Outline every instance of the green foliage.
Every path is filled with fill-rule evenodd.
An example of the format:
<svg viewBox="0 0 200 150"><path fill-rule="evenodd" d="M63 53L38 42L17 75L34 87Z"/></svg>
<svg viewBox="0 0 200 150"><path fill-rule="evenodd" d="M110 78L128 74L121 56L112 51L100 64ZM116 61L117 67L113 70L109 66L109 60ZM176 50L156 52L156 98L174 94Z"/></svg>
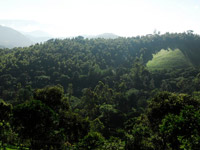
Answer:
<svg viewBox="0 0 200 150"><path fill-rule="evenodd" d="M12 109L12 106L11 105L6 103L6 102L1 99L0 100L0 121L7 120L8 121L10 117Z"/></svg>
<svg viewBox="0 0 200 150"><path fill-rule="evenodd" d="M63 87L58 85L56 86L51 86L41 89L37 89L34 93L34 99L40 100L41 101L51 108L55 111L59 111L57 110L61 107L62 103L62 100L64 93Z"/></svg>
<svg viewBox="0 0 200 150"><path fill-rule="evenodd" d="M111 137L110 139L106 140L105 141L103 147L102 145L102 149L109 150L124 150L125 148L125 142L121 140L120 139L115 137Z"/></svg>
<svg viewBox="0 0 200 150"><path fill-rule="evenodd" d="M21 85L20 83L18 86L19 89L17 93L16 103L22 103L28 100L31 100L33 96L32 94L32 90L30 86L24 87L26 88L21 88L20 84Z"/></svg>
<svg viewBox="0 0 200 150"><path fill-rule="evenodd" d="M81 41L77 38L60 40L58 39L52 39L42 44L38 44L23 48L5 49L0 51L0 80L1 84L0 89L0 97L6 100L11 100L16 98L17 92L19 90L18 83L20 83L22 88L30 85L33 89L40 88L49 85L55 85L59 84L63 86L66 91L68 89L68 85L73 84L73 93L76 97L80 97L82 89L91 87L94 88L99 81L104 81L111 87L116 86L116 82L121 80L128 81L124 84L121 84L121 82L117 85L128 85L128 90L129 89L134 87L129 87L129 83L137 89L145 86L148 87L147 81L151 81L145 70L141 71L142 67L137 67L135 62L136 58L140 59L142 65L144 65L153 58L153 54L157 53L162 49L169 49L167 48L175 49L179 47L180 51L175 50L176 56L176 60L184 55L187 61L192 63L193 66L199 66L199 49L200 45L199 42L200 36L186 33L174 34L167 33L163 35L157 35L137 37L127 38L119 38L110 40L102 39L82 39ZM133 79L131 82L124 79L130 72L131 69ZM167 58L170 63L174 60ZM133 63L136 65L132 69ZM176 65L180 64L184 63L176 63Z"/></svg>
<svg viewBox="0 0 200 150"><path fill-rule="evenodd" d="M192 67L192 65L190 61L184 55L179 49L174 49L176 50L167 49L169 50L162 50L158 52L159 53L153 55L153 59L151 60L146 64L148 69L152 71L156 70L171 69L178 69L183 68Z"/></svg>
<svg viewBox="0 0 200 150"><path fill-rule="evenodd" d="M101 149L102 145L103 145L105 140L104 138L100 133L96 132L89 132L88 135L87 135L80 141L79 145L79 149L82 150L89 149L87 150L92 150Z"/></svg>
<svg viewBox="0 0 200 150"><path fill-rule="evenodd" d="M13 143L21 144L32 149L80 149L82 145L86 149L133 149L147 149L151 150L176 149L197 149L199 138L199 111L200 71L199 67L200 43L200 36L188 32L188 33L177 33L171 34L167 33L162 35L157 34L138 37L110 39L86 39L79 37L61 40L57 39L52 39L44 43L33 45L29 47L9 49L0 49L0 97L6 101L0 101L0 122L3 123L1 132L5 139L12 133L19 135ZM148 63L146 68L146 63L153 58L153 63L158 69L150 72ZM160 49L173 49L166 52ZM159 69L160 65L165 69ZM169 70L168 67L174 68ZM177 70L177 66L181 68Z"/></svg>
<svg viewBox="0 0 200 150"><path fill-rule="evenodd" d="M31 147L36 148L42 147L46 145L41 145L38 143L33 141L39 141L37 140L44 141L51 141L53 135L52 132L56 122L57 122L57 118L55 112L43 103L40 101L36 100L32 100L16 106L13 110L13 124L16 128L14 129L20 134L18 135L24 139L30 139L31 141Z"/></svg>
<svg viewBox="0 0 200 150"><path fill-rule="evenodd" d="M199 100L195 99L189 95L183 94L177 94L166 92L161 92L154 96L149 102L149 104L144 114L143 114L138 117L133 119L126 123L128 131L126 142L126 149L144 149L144 150L148 149L152 150L157 149L157 150L170 149L198 149L199 145L199 138L200 134L199 130L200 124L199 114L200 110Z"/></svg>
<svg viewBox="0 0 200 150"><path fill-rule="evenodd" d="M154 148L154 144L153 146L151 135L152 137L152 132L148 124L148 120L147 120L146 116L141 115L141 116L137 118L138 119L134 121L134 126L133 124L132 130L129 131L127 135L126 133L126 149L129 150L137 149L138 150L153 150Z"/></svg>
<svg viewBox="0 0 200 150"><path fill-rule="evenodd" d="M99 120L99 118L94 119L96 120L91 121L90 128L91 126L90 130L93 132L97 132L102 133L102 132L105 127L103 123Z"/></svg>
<svg viewBox="0 0 200 150"><path fill-rule="evenodd" d="M181 110L180 114L176 115L172 114L166 115L164 119L163 118L162 123L159 127L164 140L165 140L166 144L167 145L173 149L187 149L194 150L199 148L200 144L199 142L200 138L200 131L199 133L200 127L200 112L199 108L197 111L193 106L189 105L191 106L187 106Z"/></svg>
<svg viewBox="0 0 200 150"><path fill-rule="evenodd" d="M102 104L104 105L101 105L100 109L100 113L101 115L99 117L100 120L106 128L104 128L103 132L102 132L105 137L108 137L112 135L113 136L118 136L117 128L118 129L123 127L123 124L125 119L125 115L121 112L116 109L115 109L113 105L106 104Z"/></svg>
<svg viewBox="0 0 200 150"><path fill-rule="evenodd" d="M149 103L147 111L147 115L150 123L153 129L154 128L156 131L158 125L164 117L170 113L175 114L179 114L180 112L185 106L190 105L195 106L193 107L198 107L200 103L198 100L194 99L190 96L185 94L179 94L179 95L172 93L166 92L162 92L158 94L149 102Z"/></svg>
<svg viewBox="0 0 200 150"><path fill-rule="evenodd" d="M7 146L4 146L8 143L16 143L18 139L17 138L17 134L13 131L11 126L10 123L4 120L1 120L0 123L0 148L3 147L5 148Z"/></svg>
<svg viewBox="0 0 200 150"><path fill-rule="evenodd" d="M69 112L63 112L59 114L59 121L58 130L61 130L61 134L62 132L65 136L65 142L74 143L79 141L79 139L83 138L89 131L89 122L88 120L83 118L79 115L75 113Z"/></svg>

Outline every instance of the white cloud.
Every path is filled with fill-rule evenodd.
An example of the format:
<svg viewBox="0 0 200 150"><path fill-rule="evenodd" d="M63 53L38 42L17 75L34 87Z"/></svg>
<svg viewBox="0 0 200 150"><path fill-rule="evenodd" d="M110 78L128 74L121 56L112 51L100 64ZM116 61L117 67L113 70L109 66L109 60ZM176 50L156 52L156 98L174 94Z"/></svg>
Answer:
<svg viewBox="0 0 200 150"><path fill-rule="evenodd" d="M194 7L195 9L199 9L200 7L199 5L195 5Z"/></svg>

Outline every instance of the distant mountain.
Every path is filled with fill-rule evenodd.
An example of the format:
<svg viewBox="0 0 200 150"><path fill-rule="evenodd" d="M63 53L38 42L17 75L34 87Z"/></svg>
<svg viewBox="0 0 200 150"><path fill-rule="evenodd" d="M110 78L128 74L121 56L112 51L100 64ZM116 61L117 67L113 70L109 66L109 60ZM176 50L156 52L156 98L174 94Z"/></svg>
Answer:
<svg viewBox="0 0 200 150"><path fill-rule="evenodd" d="M112 33L102 33L104 34L97 35L96 38L100 38L109 39L114 39L119 37L119 36Z"/></svg>
<svg viewBox="0 0 200 150"><path fill-rule="evenodd" d="M27 32L24 34L27 35L35 37L51 37L53 36L48 33L40 30L35 30L37 31Z"/></svg>
<svg viewBox="0 0 200 150"><path fill-rule="evenodd" d="M38 37L27 35L25 36L27 37L34 43L39 43L47 41L53 37Z"/></svg>
<svg viewBox="0 0 200 150"><path fill-rule="evenodd" d="M119 37L119 36L112 33L102 33L104 34L94 35L83 35L84 38L90 38L88 39L97 38L112 39L115 39Z"/></svg>
<svg viewBox="0 0 200 150"><path fill-rule="evenodd" d="M52 35L49 34L43 31L38 30L30 32L26 32L24 31L28 28L45 29L47 26L43 24L41 24L35 21L29 20L10 20L0 19L0 25L2 25L13 29L18 31L24 35L30 40L31 40L33 44L36 43L38 43L46 41L52 38Z"/></svg>
<svg viewBox="0 0 200 150"><path fill-rule="evenodd" d="M37 43L44 42L52 38L52 35L49 34L43 31L37 30L38 31L28 32L24 32L23 34L27 36L32 42Z"/></svg>
<svg viewBox="0 0 200 150"><path fill-rule="evenodd" d="M5 47L0 45L0 48L5 48Z"/></svg>
<svg viewBox="0 0 200 150"><path fill-rule="evenodd" d="M0 25L0 45L7 48L20 47L30 46L30 45L34 43L28 38L19 32L11 28L3 26Z"/></svg>

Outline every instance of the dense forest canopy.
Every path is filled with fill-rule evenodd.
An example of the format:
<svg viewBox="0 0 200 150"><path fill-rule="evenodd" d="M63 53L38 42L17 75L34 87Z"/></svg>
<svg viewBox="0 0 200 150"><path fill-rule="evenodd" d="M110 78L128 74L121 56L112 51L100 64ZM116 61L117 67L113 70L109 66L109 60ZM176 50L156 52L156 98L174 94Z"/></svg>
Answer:
<svg viewBox="0 0 200 150"><path fill-rule="evenodd" d="M199 146L200 134L200 111L199 107L200 101L200 71L199 67L200 63L200 36L188 31L187 33L167 33L162 35L157 34L127 38L105 39L101 38L93 39L85 39L81 36L74 38L61 40L59 39L52 39L42 44L36 44L29 47L21 47L10 49L0 49L0 99L0 110L2 115L0 117L1 145L7 144L14 145L20 144L27 148L36 149L125 149L130 150L135 149L140 150L189 149L195 149ZM171 69L163 65L163 70L149 70L147 63L152 60L154 55L163 49L175 52L177 57L174 56L173 59L181 59L177 56L183 56L185 64L177 65L178 67Z"/></svg>

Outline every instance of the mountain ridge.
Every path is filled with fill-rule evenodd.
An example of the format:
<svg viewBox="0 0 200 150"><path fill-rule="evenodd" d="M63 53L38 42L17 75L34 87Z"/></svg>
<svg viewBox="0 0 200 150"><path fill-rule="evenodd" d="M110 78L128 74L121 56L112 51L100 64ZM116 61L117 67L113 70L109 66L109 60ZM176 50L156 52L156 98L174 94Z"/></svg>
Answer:
<svg viewBox="0 0 200 150"><path fill-rule="evenodd" d="M113 33L101 33L103 34L93 35L83 35L84 38L94 39L98 38L111 39L115 39L119 37L119 36Z"/></svg>
<svg viewBox="0 0 200 150"><path fill-rule="evenodd" d="M21 33L20 32L9 27L4 26L0 25L0 45L7 48L22 47L29 46L34 43L29 39L29 38L25 36Z"/></svg>

